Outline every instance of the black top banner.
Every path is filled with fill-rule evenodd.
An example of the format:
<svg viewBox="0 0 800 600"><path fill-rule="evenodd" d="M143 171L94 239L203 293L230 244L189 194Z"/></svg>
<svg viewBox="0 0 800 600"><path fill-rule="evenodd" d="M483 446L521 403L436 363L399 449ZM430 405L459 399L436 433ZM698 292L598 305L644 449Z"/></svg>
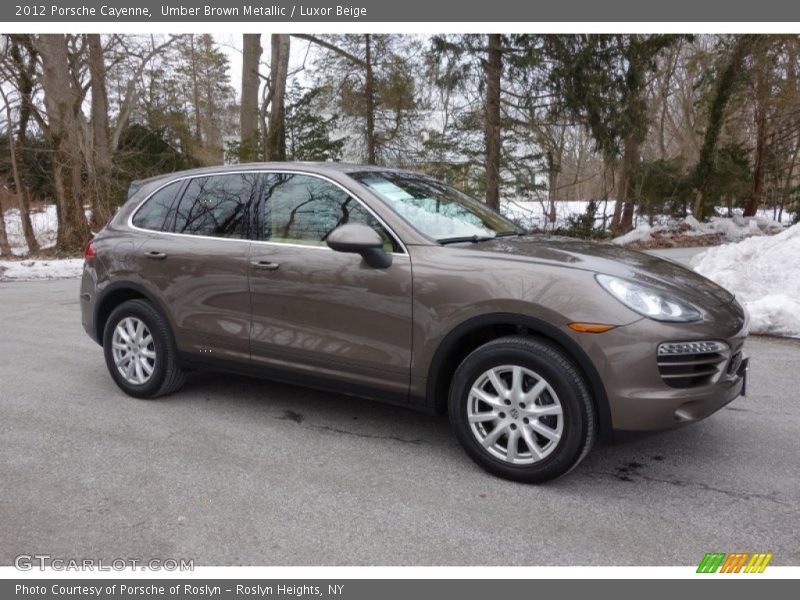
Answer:
<svg viewBox="0 0 800 600"><path fill-rule="evenodd" d="M294 22L298 23L359 21L368 22L599 22L800 22L800 3L783 0L726 0L672 0L668 2L633 0L561 0L554 2L547 0L454 0L435 2L427 0L406 0L398 2L355 0L351 3L314 0L299 2L276 2L272 4L232 0L133 0L112 2L108 0L63 0L56 2L13 2L0 4L0 21L13 23L68 22L84 21L93 22Z"/></svg>

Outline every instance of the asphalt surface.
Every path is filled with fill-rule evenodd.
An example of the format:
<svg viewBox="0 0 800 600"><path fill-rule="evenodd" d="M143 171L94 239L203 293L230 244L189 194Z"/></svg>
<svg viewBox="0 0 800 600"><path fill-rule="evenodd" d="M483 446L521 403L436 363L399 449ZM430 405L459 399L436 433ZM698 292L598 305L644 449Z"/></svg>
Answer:
<svg viewBox="0 0 800 600"><path fill-rule="evenodd" d="M800 407L800 342L754 337L746 345L752 357L750 392L701 424L620 444L597 446L581 466L566 477L545 486L527 486L492 478L472 463L457 446L445 419L366 401L236 376L205 373L194 375L180 393L157 401L134 400L119 392L106 372L101 349L83 333L78 315L78 281L0 283L0 565L12 564L15 555L40 553L62 558L193 558L196 565L693 565L708 551L773 551L773 565L800 564Z"/></svg>

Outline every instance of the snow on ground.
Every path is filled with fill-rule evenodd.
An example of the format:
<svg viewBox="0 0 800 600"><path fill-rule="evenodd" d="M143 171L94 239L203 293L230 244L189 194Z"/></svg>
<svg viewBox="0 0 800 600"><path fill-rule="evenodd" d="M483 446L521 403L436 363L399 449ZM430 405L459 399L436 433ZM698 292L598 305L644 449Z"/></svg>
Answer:
<svg viewBox="0 0 800 600"><path fill-rule="evenodd" d="M589 201L555 201L555 208L556 218L555 223L550 223L546 217L549 211L549 202L511 199L501 201L501 212L508 218L512 220L527 230L549 230L569 226L569 217L577 217L585 214ZM598 202L595 217L596 225L601 226L606 219L609 223L614 210L615 200L610 200L606 202Z"/></svg>
<svg viewBox="0 0 800 600"><path fill-rule="evenodd" d="M735 208L731 217L712 217L709 223L701 224L691 216L684 219L677 219L663 215L656 216L652 231L654 235L680 226L694 232L689 235L702 236L712 234L724 234L726 239L733 241L752 234L773 233L780 230L793 220L793 213L784 210L782 217L782 224L773 220L775 215L773 209L759 209L756 219L757 224L751 225L750 220L742 217L742 209ZM589 202L556 200L555 205L555 222L551 223L547 218L550 206L548 200L525 200L513 198L508 198L501 201L501 212L506 216L528 230L549 230L568 227L570 218L585 215ZM610 224L616 203L613 198L606 201L596 201L595 226L599 227ZM634 221L635 229L648 230L649 226L646 217L637 215ZM727 207L715 207L716 212L721 215L727 214ZM747 227L754 227L748 233ZM645 235L641 233L642 238L647 239Z"/></svg>
<svg viewBox="0 0 800 600"><path fill-rule="evenodd" d="M695 270L731 291L750 313L752 333L775 335L800 338L800 223L776 235L751 237L738 242L711 248L692 259L692 265Z"/></svg>
<svg viewBox="0 0 800 600"><path fill-rule="evenodd" d="M81 276L84 260L80 259L12 260L0 260L0 282L11 281L24 281L50 279L76 278Z"/></svg>
<svg viewBox="0 0 800 600"><path fill-rule="evenodd" d="M75 259L40 259L18 260L0 260L0 282L51 279L76 278L82 274L83 258ZM31 210L31 224L37 240L43 250L53 247L56 243L58 222L55 204L49 204L40 209ZM19 209L14 208L5 211L4 216L8 238L13 254L21 257L27 254L28 250L23 233ZM91 212L87 210L87 218Z"/></svg>
<svg viewBox="0 0 800 600"><path fill-rule="evenodd" d="M56 242L58 220L55 204L45 205L42 210L31 210L31 222L34 233L41 248L45 249L54 246ZM5 211L4 216L9 243L15 255L25 255L28 251L23 232L19 209L14 208Z"/></svg>

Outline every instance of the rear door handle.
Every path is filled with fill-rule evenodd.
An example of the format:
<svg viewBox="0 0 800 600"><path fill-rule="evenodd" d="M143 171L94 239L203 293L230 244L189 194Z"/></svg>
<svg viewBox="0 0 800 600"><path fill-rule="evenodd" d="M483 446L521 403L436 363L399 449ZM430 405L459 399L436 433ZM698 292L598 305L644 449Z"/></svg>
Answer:
<svg viewBox="0 0 800 600"><path fill-rule="evenodd" d="M149 251L145 253L146 258L154 259L158 260L166 258L167 255L165 253L157 251Z"/></svg>
<svg viewBox="0 0 800 600"><path fill-rule="evenodd" d="M262 260L258 260L250 262L256 269L261 270L273 271L278 269L281 264L273 262Z"/></svg>

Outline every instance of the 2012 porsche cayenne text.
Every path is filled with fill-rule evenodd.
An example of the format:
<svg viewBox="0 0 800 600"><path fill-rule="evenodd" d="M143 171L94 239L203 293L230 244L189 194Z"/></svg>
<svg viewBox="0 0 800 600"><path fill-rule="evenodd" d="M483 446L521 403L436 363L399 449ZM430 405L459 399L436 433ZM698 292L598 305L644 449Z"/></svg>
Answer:
<svg viewBox="0 0 800 600"><path fill-rule="evenodd" d="M448 414L456 436L469 456L491 473L518 481L539 482L555 478L577 465L597 439L615 432L666 429L703 419L741 394L748 369L742 350L748 327L745 312L729 292L677 264L613 245L529 235L482 203L441 182L417 173L356 165L277 163L211 168L171 174L132 184L128 201L87 247L80 296L84 328L103 348L110 375L122 390L138 398L153 398L176 391L193 368L231 370Z"/></svg>

